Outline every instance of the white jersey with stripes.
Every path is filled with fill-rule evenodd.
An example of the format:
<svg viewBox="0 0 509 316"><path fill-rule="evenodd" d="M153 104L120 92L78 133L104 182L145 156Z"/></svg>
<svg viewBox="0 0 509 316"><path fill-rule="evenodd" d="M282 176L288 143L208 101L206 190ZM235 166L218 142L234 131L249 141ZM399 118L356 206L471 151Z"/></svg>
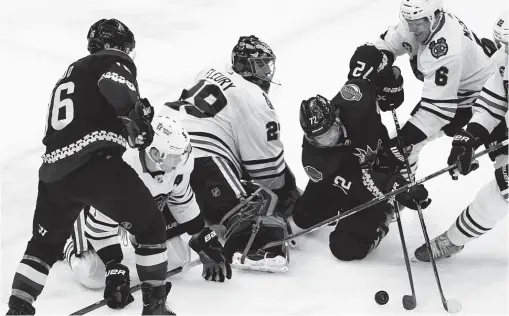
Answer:
<svg viewBox="0 0 509 316"><path fill-rule="evenodd" d="M377 48L388 50L396 56L408 54L410 58L417 56L417 69L423 74L424 80L421 102L419 108L409 121L429 137L433 135L454 118L457 108L464 108L471 107L483 85L493 73L492 60L485 53L479 39L461 20L449 13L444 13L441 22L425 44L418 43L413 33L407 31L403 22L388 29L375 44Z"/></svg>
<svg viewBox="0 0 509 316"><path fill-rule="evenodd" d="M174 117L181 122L189 133L195 157L213 157L228 161L239 179L246 174L257 183L270 189L278 189L284 185L284 171L286 166L284 158L283 145L280 138L280 126L278 116L267 95L261 88L245 79L233 71L231 67L215 68L208 67L200 71L192 84L183 92L179 102L167 102L159 114Z"/></svg>
<svg viewBox="0 0 509 316"><path fill-rule="evenodd" d="M497 51L492 57L494 61L494 71L492 75L485 84L473 107L473 116L470 122L475 122L483 126L491 133L496 126L505 118L507 125L508 121L508 79L509 57L502 48Z"/></svg>

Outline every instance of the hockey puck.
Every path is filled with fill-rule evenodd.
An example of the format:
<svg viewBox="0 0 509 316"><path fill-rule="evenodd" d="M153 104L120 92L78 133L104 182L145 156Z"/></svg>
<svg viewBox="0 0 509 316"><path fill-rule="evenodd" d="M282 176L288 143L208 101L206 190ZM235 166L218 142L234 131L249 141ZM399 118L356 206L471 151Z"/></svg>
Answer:
<svg viewBox="0 0 509 316"><path fill-rule="evenodd" d="M375 295L375 300L377 304L381 305L385 305L389 300L389 296L387 292L385 291L378 291Z"/></svg>

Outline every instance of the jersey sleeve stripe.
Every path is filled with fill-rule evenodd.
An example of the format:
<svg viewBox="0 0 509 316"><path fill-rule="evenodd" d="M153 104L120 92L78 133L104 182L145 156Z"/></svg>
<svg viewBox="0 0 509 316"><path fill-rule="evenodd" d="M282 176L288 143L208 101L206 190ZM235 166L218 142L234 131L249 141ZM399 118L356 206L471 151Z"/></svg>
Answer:
<svg viewBox="0 0 509 316"><path fill-rule="evenodd" d="M284 174L285 170L283 169L284 170L276 174L263 176L250 176L254 179L258 179L259 180L275 178L279 177Z"/></svg>
<svg viewBox="0 0 509 316"><path fill-rule="evenodd" d="M186 200L176 201L171 201L169 199L167 203L171 206L172 205L183 205L187 204L193 199L194 195L195 194L190 194L190 195Z"/></svg>
<svg viewBox="0 0 509 316"><path fill-rule="evenodd" d="M213 161L215 162L218 167L218 168L227 182L230 186L233 192L236 194L237 198L247 195L243 187L238 178L233 173L229 165L226 161L221 159L218 157L212 157Z"/></svg>
<svg viewBox="0 0 509 316"><path fill-rule="evenodd" d="M464 97L471 96L477 93L477 91L467 91L463 92L458 92L457 95L461 97Z"/></svg>
<svg viewBox="0 0 509 316"><path fill-rule="evenodd" d="M460 99L451 99L439 100L426 98L422 98L422 101L429 103L436 103L434 104L441 103L450 103L455 104L459 103Z"/></svg>
<svg viewBox="0 0 509 316"><path fill-rule="evenodd" d="M269 166L264 168L254 169L246 169L250 175L266 172L273 171L278 171L285 163L284 159L281 159L279 163L277 165L273 166Z"/></svg>
<svg viewBox="0 0 509 316"><path fill-rule="evenodd" d="M490 107L501 111L505 113L507 110L507 106L501 105L488 99L482 94L478 97L476 103ZM483 102L484 104L480 103Z"/></svg>
<svg viewBox="0 0 509 316"><path fill-rule="evenodd" d="M484 106L478 103L477 103L473 105L475 106L473 107L481 108L483 109L493 117L496 119L501 121L504 120L504 115L499 115L491 111L491 110Z"/></svg>
<svg viewBox="0 0 509 316"><path fill-rule="evenodd" d="M213 140L216 142L220 143L225 150L228 150L230 155L234 157L235 157L234 153L224 141L218 137L212 134L204 132L189 132L189 133L192 139L193 137L194 136L203 137L207 139L209 139L209 141Z"/></svg>
<svg viewBox="0 0 509 316"><path fill-rule="evenodd" d="M506 98L495 93L491 91L485 87L482 88L481 96L483 92L494 98L505 103L509 102L508 101L507 98Z"/></svg>
<svg viewBox="0 0 509 316"><path fill-rule="evenodd" d="M452 119L452 118L445 115L435 110L429 108L421 104L420 108L437 116L444 120L449 121L453 120Z"/></svg>
<svg viewBox="0 0 509 316"><path fill-rule="evenodd" d="M246 167L246 169L248 165L256 165L273 162L278 160L283 156L284 150L282 150L276 157L264 159L252 160L244 160L242 161L243 163Z"/></svg>

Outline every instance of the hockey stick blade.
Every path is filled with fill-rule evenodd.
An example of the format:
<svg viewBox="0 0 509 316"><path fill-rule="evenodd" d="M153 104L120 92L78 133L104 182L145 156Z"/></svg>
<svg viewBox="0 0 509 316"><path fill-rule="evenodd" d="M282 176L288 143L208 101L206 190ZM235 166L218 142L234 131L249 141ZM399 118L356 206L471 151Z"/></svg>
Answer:
<svg viewBox="0 0 509 316"><path fill-rule="evenodd" d="M101 307L106 305L111 298L107 298L90 305L69 315L84 315ZM167 278L189 269L201 263L200 259L196 259L188 263L183 266L178 267L167 272ZM133 293L141 289L141 282L136 285L131 287L129 291Z"/></svg>
<svg viewBox="0 0 509 316"><path fill-rule="evenodd" d="M410 189L410 188L423 183L445 173L454 168L456 168L456 164L453 164L431 174L412 183L407 184L395 190L388 193L380 198L376 198L342 213L316 224L306 229L294 234L288 236L282 240L270 242L260 249L265 249L283 244L285 242L303 235L310 233L335 221L340 220L381 202L389 199L394 196ZM495 145L494 146L476 153L473 157L473 160L507 145L509 142L507 139L502 142Z"/></svg>
<svg viewBox="0 0 509 316"><path fill-rule="evenodd" d="M462 310L461 309L462 307L461 302L456 299L452 298L453 299L448 299L445 304L444 307L449 313L457 313Z"/></svg>

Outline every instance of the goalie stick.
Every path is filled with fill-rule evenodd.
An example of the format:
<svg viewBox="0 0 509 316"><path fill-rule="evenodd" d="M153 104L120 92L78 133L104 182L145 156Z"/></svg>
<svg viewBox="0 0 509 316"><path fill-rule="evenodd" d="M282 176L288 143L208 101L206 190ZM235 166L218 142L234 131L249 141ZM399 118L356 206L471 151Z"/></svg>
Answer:
<svg viewBox="0 0 509 316"><path fill-rule="evenodd" d="M386 194L382 197L376 198L342 213L314 225L297 233L288 236L282 240L270 242L260 249L265 249L280 245L290 240L306 234L310 233L335 221L337 221L347 217L381 202L389 199L394 196L407 190L414 186L425 182L438 176L443 174L456 167L456 164L453 164L437 171L412 183L407 184L397 189ZM488 153L507 145L509 142L507 139L502 142L497 144L490 148L477 153L473 157L473 159L478 158Z"/></svg>
<svg viewBox="0 0 509 316"><path fill-rule="evenodd" d="M83 315L95 310L107 304L107 301L112 298L107 298L90 305L69 315ZM189 269L201 263L200 259L196 259L184 265L168 271L166 276L167 278ZM130 293L133 293L141 289L141 282L135 285L130 288Z"/></svg>

